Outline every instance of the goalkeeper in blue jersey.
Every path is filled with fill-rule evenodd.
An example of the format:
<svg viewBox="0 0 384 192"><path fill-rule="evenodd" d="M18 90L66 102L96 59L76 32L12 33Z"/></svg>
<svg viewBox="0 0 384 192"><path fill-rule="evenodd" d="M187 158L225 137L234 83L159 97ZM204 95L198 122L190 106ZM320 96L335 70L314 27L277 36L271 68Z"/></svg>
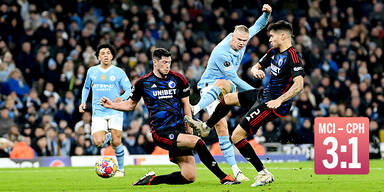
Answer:
<svg viewBox="0 0 384 192"><path fill-rule="evenodd" d="M95 54L101 64L92 67L88 70L84 86L82 92L82 99L78 110L83 113L86 108L86 103L91 87L92 89L92 121L91 130L93 142L96 146L101 147L106 145L110 140L115 151L118 164L118 170L115 175L116 177L120 177L124 176L124 149L121 141L122 139L123 112L103 107L100 103L101 98L104 96L118 103L129 98L131 90L131 84L125 72L121 69L111 64L116 55L116 51L112 45L108 44L102 44L98 46ZM122 95L121 93L123 89L124 93Z"/></svg>
<svg viewBox="0 0 384 192"><path fill-rule="evenodd" d="M234 92L237 88L241 91L255 89L237 76L237 72L244 54L248 41L268 24L268 22L272 9L269 5L264 4L262 8L263 13L257 20L254 25L249 28L243 25L236 26L234 32L229 34L216 46L212 52L208 62L208 65L197 86L200 90L201 98L198 104L193 106L192 107L193 117L203 109L207 111L210 116L219 102L218 98L222 97L228 93ZM220 147L226 160L231 166L236 179L240 181L247 181L248 179L241 172L236 163L233 148L229 138L229 134L226 121L223 117L215 126L217 134L218 134ZM185 117L187 122L189 122L189 117ZM202 135L200 136L204 137L207 135Z"/></svg>

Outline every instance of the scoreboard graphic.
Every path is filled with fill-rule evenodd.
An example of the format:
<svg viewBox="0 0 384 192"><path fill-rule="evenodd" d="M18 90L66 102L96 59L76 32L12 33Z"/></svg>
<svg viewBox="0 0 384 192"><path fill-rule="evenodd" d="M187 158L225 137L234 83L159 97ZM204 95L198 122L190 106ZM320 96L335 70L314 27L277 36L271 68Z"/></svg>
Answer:
<svg viewBox="0 0 384 192"><path fill-rule="evenodd" d="M314 161L316 174L369 174L369 119L366 117L320 117L315 119L314 129L315 133L315 156Z"/></svg>

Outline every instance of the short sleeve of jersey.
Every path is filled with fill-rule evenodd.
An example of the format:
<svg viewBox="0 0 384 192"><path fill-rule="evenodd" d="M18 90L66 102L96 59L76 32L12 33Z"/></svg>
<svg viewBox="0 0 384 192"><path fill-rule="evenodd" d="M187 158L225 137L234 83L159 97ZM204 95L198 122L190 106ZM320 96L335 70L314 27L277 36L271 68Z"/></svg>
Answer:
<svg viewBox="0 0 384 192"><path fill-rule="evenodd" d="M135 101L139 101L143 95L143 87L142 83L143 79L140 79L136 81L131 91L131 93L130 98Z"/></svg>
<svg viewBox="0 0 384 192"><path fill-rule="evenodd" d="M272 48L270 49L269 49L265 55L259 60L259 62L263 69L269 67L271 64L271 59L273 52Z"/></svg>
<svg viewBox="0 0 384 192"><path fill-rule="evenodd" d="M289 51L289 57L290 63L289 61L291 72L292 78L294 78L298 76L305 76L303 64L302 65L301 59L297 53L295 49L291 48L287 51Z"/></svg>
<svg viewBox="0 0 384 192"><path fill-rule="evenodd" d="M178 73L176 73L174 74L178 77L179 81L178 83L181 95L181 98L188 97L190 94L190 87L188 82L184 76Z"/></svg>

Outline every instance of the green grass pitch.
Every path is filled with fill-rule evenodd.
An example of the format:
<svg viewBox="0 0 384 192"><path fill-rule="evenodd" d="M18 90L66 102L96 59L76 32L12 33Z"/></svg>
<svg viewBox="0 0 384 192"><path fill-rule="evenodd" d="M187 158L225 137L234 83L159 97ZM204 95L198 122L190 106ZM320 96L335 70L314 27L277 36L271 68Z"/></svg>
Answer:
<svg viewBox="0 0 384 192"><path fill-rule="evenodd" d="M126 176L123 178L116 178L104 179L97 176L94 171L93 167L83 167L79 168L75 167L53 168L22 168L0 169L0 191L130 191L152 191L161 192L190 191L195 192L202 191L206 192L213 191L218 192L259 191L270 192L268 191L289 192L301 191L305 192L328 191L337 192L341 191L372 192L384 192L384 160L370 160L370 171L368 175L316 175L313 168L314 166L313 161L293 163L265 163L266 167L275 175L275 183L268 185L254 188L250 187L254 179L256 172L250 164L244 163L238 165L251 180L238 185L228 186L220 185L218 179L206 168L201 164L197 165L197 179L193 184L185 185L165 185L165 184L154 186L131 186L132 183L140 178L152 169L158 174L167 174L178 170L177 165L159 166L125 166ZM227 173L232 173L228 164L219 164Z"/></svg>

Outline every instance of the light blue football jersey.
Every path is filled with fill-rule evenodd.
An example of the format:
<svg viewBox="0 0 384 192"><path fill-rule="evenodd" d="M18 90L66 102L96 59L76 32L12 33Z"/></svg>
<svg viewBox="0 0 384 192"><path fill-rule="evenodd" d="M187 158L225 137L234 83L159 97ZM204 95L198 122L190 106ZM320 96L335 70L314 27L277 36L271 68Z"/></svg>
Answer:
<svg viewBox="0 0 384 192"><path fill-rule="evenodd" d="M100 64L92 67L88 70L82 93L82 98L81 103L86 103L87 98L89 94L90 88L92 88L92 112L93 116L105 116L119 114L123 115L123 112L103 107L100 103L102 97L104 96L112 100L118 97L120 97L124 100L128 99L131 91L131 84L125 72L120 68L112 65L107 69L103 69ZM124 94L121 94L122 90L124 91Z"/></svg>
<svg viewBox="0 0 384 192"><path fill-rule="evenodd" d="M199 89L203 88L207 85L211 85L218 79L223 79L231 81L234 85L238 87L240 91L252 89L254 88L241 79L237 74L242 59L247 46L244 46L241 50L235 51L230 46L230 42L232 37L232 33L230 33L214 48L208 61L207 67L198 83L198 87ZM253 26L248 29L250 34L247 42L268 24L270 14L264 13L257 20Z"/></svg>

